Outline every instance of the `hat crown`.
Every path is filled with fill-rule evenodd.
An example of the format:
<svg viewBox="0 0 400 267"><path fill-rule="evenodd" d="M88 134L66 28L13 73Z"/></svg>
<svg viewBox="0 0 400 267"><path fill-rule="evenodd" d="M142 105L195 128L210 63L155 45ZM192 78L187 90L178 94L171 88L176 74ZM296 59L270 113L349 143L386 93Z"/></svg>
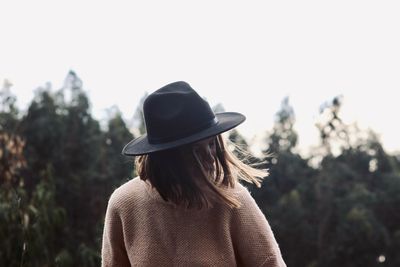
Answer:
<svg viewBox="0 0 400 267"><path fill-rule="evenodd" d="M187 82L179 81L164 86L148 96L144 102L143 109L145 122L149 143L156 144L177 140L195 133L216 123L215 115L208 103L195 92Z"/></svg>

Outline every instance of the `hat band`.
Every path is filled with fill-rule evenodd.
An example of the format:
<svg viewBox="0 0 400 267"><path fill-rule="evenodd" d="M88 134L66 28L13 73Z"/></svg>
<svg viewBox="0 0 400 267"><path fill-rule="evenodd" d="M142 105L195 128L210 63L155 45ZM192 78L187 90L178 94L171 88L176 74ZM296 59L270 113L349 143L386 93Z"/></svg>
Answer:
<svg viewBox="0 0 400 267"><path fill-rule="evenodd" d="M191 135L206 129L215 125L218 123L218 120L215 116L214 119L211 120L206 122L206 123L201 125L200 127L196 127L195 129L191 129L190 131L177 135L169 137L165 137L157 138L149 136L148 135L148 140L150 144L158 144L170 142L187 137Z"/></svg>

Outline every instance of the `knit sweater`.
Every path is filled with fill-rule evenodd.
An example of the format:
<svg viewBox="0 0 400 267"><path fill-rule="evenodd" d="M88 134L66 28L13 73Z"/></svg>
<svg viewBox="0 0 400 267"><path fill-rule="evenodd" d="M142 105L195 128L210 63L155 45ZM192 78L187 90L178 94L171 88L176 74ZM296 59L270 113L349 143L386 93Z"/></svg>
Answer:
<svg viewBox="0 0 400 267"><path fill-rule="evenodd" d="M240 208L230 208L222 203L216 204L210 209L186 209L164 201L155 189L137 177L122 185L113 192L109 200L105 218L102 247L102 267L113 266L117 267L132 266L249 266L268 266L279 267L286 266L282 258L281 253L272 231L265 217L245 187L238 183L233 190L242 204Z"/></svg>

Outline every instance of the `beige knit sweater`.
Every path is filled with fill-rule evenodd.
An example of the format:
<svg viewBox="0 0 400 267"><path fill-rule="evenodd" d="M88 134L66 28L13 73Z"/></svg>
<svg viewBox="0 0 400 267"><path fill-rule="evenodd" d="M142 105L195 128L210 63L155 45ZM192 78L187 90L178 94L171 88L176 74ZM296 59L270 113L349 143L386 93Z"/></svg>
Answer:
<svg viewBox="0 0 400 267"><path fill-rule="evenodd" d="M163 201L159 194L150 185L136 177L124 184L114 191L109 200L104 225L102 249L102 266L114 266L118 267L131 266L252 266L286 266L282 258L280 250L269 225L267 221L246 188L238 183L234 190L242 204L241 208L231 209L221 203L209 209L201 210L178 207L168 202Z"/></svg>

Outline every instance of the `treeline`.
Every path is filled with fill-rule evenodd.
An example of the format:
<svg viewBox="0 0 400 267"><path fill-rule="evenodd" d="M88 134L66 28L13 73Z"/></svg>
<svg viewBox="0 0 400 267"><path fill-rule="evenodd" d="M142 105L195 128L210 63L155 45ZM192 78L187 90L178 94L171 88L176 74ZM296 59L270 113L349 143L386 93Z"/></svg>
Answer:
<svg viewBox="0 0 400 267"><path fill-rule="evenodd" d="M0 266L99 266L103 224L108 198L114 189L135 175L133 159L121 156L121 148L134 137L117 110L112 112L104 126L91 116L89 100L83 89L81 80L72 70L67 76L64 87L59 90L53 90L49 87L38 89L26 112L19 111L8 83L2 87L0 99ZM297 151L298 137L294 129L295 117L287 99L282 102L282 108L277 112L274 128L266 132L265 144L265 154L273 154L264 158L253 156L245 160L271 170L261 188L249 187L272 227L288 266L400 266L400 195L400 157L385 152L378 138L371 132L362 132L352 125L347 125L339 118L340 97L321 109L322 119L317 126L321 134L320 143L308 158L302 157ZM246 140L234 129L228 137L248 151ZM138 126L138 132L143 131L143 123Z"/></svg>

